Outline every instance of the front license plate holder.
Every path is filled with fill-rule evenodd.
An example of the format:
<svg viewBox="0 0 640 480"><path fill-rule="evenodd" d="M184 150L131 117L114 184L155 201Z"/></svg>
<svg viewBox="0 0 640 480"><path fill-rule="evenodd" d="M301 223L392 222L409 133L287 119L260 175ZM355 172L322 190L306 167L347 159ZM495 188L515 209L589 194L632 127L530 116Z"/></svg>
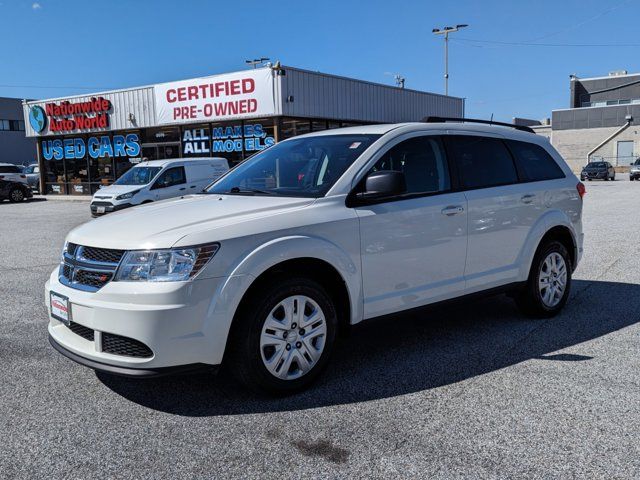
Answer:
<svg viewBox="0 0 640 480"><path fill-rule="evenodd" d="M50 293L51 316L55 319L63 323L68 326L70 325L71 317L71 309L69 299L65 296L52 291Z"/></svg>

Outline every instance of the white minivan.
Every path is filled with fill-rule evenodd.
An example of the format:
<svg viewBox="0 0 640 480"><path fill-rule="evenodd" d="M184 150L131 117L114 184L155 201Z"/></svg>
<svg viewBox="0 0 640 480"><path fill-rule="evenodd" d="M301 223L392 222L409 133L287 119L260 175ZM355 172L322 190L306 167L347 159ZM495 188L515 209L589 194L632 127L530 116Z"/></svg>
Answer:
<svg viewBox="0 0 640 480"><path fill-rule="evenodd" d="M172 159L145 161L138 164L126 172L111 185L99 189L94 195L90 206L91 212L94 217L133 206L195 193L200 193L204 188L229 170L229 165L225 158L208 158Z"/></svg>
<svg viewBox="0 0 640 480"><path fill-rule="evenodd" d="M60 353L90 368L120 375L144 377L206 366L224 366L246 385L276 393L288 393L308 386L327 364L339 330L359 322L478 293L508 293L526 315L548 318L560 312L569 297L571 277L583 253L582 215L584 187L546 138L534 134L528 127L485 125L465 119L454 122L439 120L435 123L372 125L324 131L287 139L249 158L216 181L202 194L136 208L86 223L68 233L59 264L45 286L50 342Z"/></svg>

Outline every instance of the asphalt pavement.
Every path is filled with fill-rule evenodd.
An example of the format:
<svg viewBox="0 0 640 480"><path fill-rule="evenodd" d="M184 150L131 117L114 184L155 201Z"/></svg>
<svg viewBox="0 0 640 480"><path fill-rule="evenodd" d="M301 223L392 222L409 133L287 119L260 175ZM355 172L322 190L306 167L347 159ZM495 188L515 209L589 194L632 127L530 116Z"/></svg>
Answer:
<svg viewBox="0 0 640 480"><path fill-rule="evenodd" d="M342 340L324 377L308 392L283 399L261 398L242 390L223 375L200 374L151 380L133 380L97 374L62 357L48 345L43 285L58 261L65 234L76 225L91 220L87 202L34 201L21 204L0 203L0 478L155 478L640 478L640 239L640 184L619 175L617 182L587 182L584 219L586 237L584 259L575 274L570 302L560 316L545 321L522 318L509 298L499 296L390 320L364 323Z"/></svg>

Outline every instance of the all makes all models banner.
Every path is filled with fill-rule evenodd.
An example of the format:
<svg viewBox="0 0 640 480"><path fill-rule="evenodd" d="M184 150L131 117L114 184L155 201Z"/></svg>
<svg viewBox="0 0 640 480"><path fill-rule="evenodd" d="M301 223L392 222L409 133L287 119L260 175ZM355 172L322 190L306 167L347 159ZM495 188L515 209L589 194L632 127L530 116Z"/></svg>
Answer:
<svg viewBox="0 0 640 480"><path fill-rule="evenodd" d="M156 105L156 120L158 124L189 123L196 121L219 121L235 118L241 118L271 115L275 114L275 107L273 89L273 75L271 69L256 69L256 70L169 83L154 86Z"/></svg>

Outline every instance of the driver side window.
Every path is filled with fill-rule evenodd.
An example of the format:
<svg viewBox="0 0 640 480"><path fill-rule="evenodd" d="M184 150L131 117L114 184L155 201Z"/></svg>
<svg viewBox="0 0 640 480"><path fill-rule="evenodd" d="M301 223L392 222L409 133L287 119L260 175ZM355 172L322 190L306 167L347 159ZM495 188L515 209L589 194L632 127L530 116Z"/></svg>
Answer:
<svg viewBox="0 0 640 480"><path fill-rule="evenodd" d="M406 194L444 192L451 188L449 173L445 154L440 138L435 136L423 136L412 138L401 142L393 147L380 158L368 173L387 170L404 172L407 188Z"/></svg>
<svg viewBox="0 0 640 480"><path fill-rule="evenodd" d="M154 188L164 188L186 183L185 172L184 167L174 167L168 169L163 173L159 176L154 185Z"/></svg>

